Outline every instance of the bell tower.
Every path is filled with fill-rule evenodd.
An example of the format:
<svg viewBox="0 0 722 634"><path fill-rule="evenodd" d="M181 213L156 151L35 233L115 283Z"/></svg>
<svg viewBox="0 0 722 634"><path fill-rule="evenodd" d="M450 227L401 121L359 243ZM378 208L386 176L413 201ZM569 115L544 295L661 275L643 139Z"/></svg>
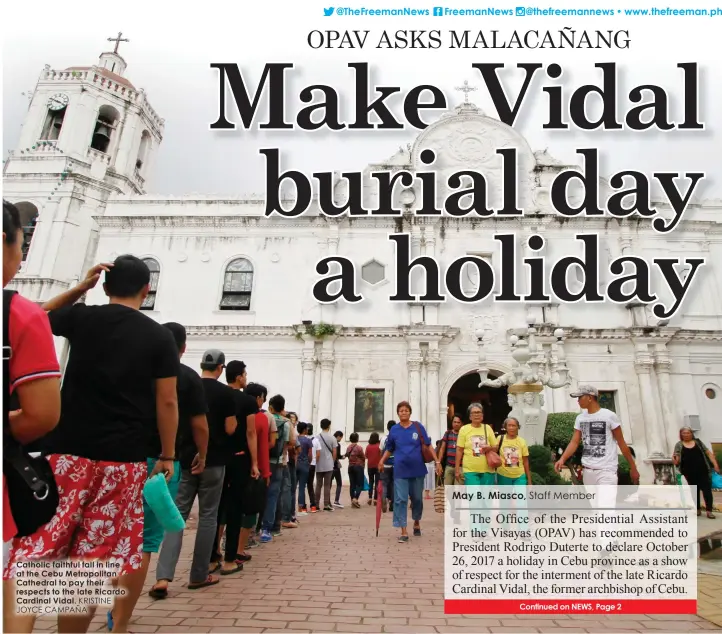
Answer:
<svg viewBox="0 0 722 634"><path fill-rule="evenodd" d="M110 194L140 195L146 192L146 180L152 172L153 161L163 137L164 122L153 109L143 89L137 89L125 76L127 64L118 51L120 44L129 40L118 33L117 37L107 39L115 44L112 51L102 53L95 66L75 66L61 70L43 69L36 85L22 129L18 146L9 156L3 168L4 197L18 206L25 229L24 262L13 286L29 299L43 301L67 289L93 264L99 231L93 217L103 215Z"/></svg>

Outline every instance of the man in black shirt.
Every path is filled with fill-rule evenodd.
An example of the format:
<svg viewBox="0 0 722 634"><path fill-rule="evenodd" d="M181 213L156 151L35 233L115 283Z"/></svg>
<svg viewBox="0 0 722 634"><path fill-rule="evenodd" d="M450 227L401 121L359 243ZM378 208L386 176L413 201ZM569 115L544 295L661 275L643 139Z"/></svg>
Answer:
<svg viewBox="0 0 722 634"><path fill-rule="evenodd" d="M182 473L176 503L183 518L187 521L197 495L199 506L199 519L188 588L197 589L218 583L219 578L208 574L208 564L216 531L216 520L224 476L224 467L207 463L207 450L211 435L225 434L225 429L219 432L220 425L216 424L214 431L210 432L206 414L210 415L207 407L203 380L192 368L182 365L179 377L179 430L180 440L177 451ZM156 583L148 594L158 599L167 597L169 583L174 577L182 545L183 531L166 535L160 554L156 574ZM168 323L167 327L173 332L181 355L185 352L186 331L180 324Z"/></svg>
<svg viewBox="0 0 722 634"><path fill-rule="evenodd" d="M226 486L223 504L225 509L226 525L226 543L224 560L227 566L232 562L239 564L250 560L251 556L245 552L245 546L248 542L251 531L255 527L260 506L259 501L250 491L251 479L257 479L261 476L258 467L255 416L259 410L257 399L242 392L247 384L246 365L240 361L230 361L226 368L226 381L233 390L236 403L237 429L231 440L231 455L226 470Z"/></svg>
<svg viewBox="0 0 722 634"><path fill-rule="evenodd" d="M227 466L232 454L233 438L237 428L235 396L232 389L218 380L226 366L224 352L215 349L204 352L201 364L202 378L209 412L208 419L210 435L206 466L223 466L224 476L221 485L221 496L216 508L214 539L211 543L210 553L206 560L206 567L209 561L213 564L211 573L220 570L221 575L228 575L243 569L243 564L235 564L235 557L231 562L218 565L218 546L222 535L224 522L223 513L223 496L228 485Z"/></svg>
<svg viewBox="0 0 722 634"><path fill-rule="evenodd" d="M143 487L147 476L164 472L168 481L173 477L178 413L176 385L180 365L177 348L171 333L139 310L149 291L150 272L143 260L124 254L113 263L93 268L79 285L45 304L54 335L69 339L70 351L61 392L61 420L45 444L62 495L55 520L63 529L28 538L27 551L38 550L46 558L57 556L121 562L119 583L128 593L115 603L113 613L115 629L125 632L144 581L150 560L150 553L143 553ZM105 305L73 304L98 283L103 270L106 274L103 287L110 301ZM147 458L149 431L157 427L160 444L160 454L149 475ZM63 631L87 631L91 614L68 617Z"/></svg>

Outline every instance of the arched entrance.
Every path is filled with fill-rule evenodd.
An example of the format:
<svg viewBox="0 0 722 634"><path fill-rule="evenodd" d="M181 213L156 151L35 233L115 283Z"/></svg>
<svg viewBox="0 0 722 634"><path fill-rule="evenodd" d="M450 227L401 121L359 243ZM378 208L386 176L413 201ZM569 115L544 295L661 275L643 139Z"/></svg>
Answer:
<svg viewBox="0 0 722 634"><path fill-rule="evenodd" d="M468 422L466 414L468 406L472 403L479 402L484 406L484 421L493 427L497 434L500 430L504 420L512 408L508 404L507 387L494 388L488 387L479 387L480 380L478 372L471 372L461 377L454 382L449 391L447 401L447 428L450 428L454 415L459 414L464 422ZM489 379L497 378L502 373L489 371Z"/></svg>

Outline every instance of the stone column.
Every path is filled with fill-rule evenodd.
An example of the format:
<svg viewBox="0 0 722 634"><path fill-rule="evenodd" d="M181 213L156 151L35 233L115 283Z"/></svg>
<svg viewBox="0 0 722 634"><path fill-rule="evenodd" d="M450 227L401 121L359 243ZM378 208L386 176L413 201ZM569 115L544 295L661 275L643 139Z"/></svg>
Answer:
<svg viewBox="0 0 722 634"><path fill-rule="evenodd" d="M665 344L657 344L655 354L655 365L660 397L660 405L665 432L663 450L668 455L672 440L676 438L679 425L676 409L674 405L674 399L671 382L671 366L672 364L669 353Z"/></svg>
<svg viewBox="0 0 722 634"><path fill-rule="evenodd" d="M418 418L421 414L421 370L422 358L419 343L418 341L410 341L407 362L409 374L409 395L408 399L412 409L412 419Z"/></svg>
<svg viewBox="0 0 722 634"><path fill-rule="evenodd" d="M324 418L331 418L332 408L332 395L333 373L335 362L333 351L333 341L324 341L320 362L321 366L321 375L320 379L321 383L318 415L319 421Z"/></svg>
<svg viewBox="0 0 722 634"><path fill-rule="evenodd" d="M638 376L639 387L645 427L645 434L649 458L664 457L664 438L663 423L656 415L656 408L654 400L651 379L651 370L653 366L653 361L646 344L637 344L635 355L635 370Z"/></svg>
<svg viewBox="0 0 722 634"><path fill-rule="evenodd" d="M440 391L439 379L440 355L437 342L431 342L429 349L427 359L427 421L425 421L428 431L434 442L440 439L446 425L442 425L440 411Z"/></svg>
<svg viewBox="0 0 722 634"><path fill-rule="evenodd" d="M313 423L313 405L315 381L316 362L313 339L306 343L303 351L302 362L302 367L303 371L300 413L300 420L304 422Z"/></svg>

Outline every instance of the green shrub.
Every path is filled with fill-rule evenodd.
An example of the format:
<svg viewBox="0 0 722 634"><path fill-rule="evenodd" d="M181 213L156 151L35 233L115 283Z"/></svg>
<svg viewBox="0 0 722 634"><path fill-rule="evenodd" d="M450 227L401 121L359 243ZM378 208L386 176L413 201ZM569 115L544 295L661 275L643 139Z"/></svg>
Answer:
<svg viewBox="0 0 722 634"><path fill-rule="evenodd" d="M532 484L545 485L563 485L570 484L563 477L554 470L552 458L552 452L550 447L539 445L532 445L529 449L529 455L530 469L532 473ZM535 475L537 479L535 482Z"/></svg>
<svg viewBox="0 0 722 634"><path fill-rule="evenodd" d="M558 458L568 445L572 438L574 431L574 425L578 413L574 412L561 412L548 414L544 438L544 444L551 448ZM568 460L568 464L581 464L582 452L582 443L580 442L578 449L572 457Z"/></svg>
<svg viewBox="0 0 722 634"><path fill-rule="evenodd" d="M546 483L545 478L538 474L539 473L532 472L531 477L532 475L532 485L538 486L542 486L546 485Z"/></svg>

